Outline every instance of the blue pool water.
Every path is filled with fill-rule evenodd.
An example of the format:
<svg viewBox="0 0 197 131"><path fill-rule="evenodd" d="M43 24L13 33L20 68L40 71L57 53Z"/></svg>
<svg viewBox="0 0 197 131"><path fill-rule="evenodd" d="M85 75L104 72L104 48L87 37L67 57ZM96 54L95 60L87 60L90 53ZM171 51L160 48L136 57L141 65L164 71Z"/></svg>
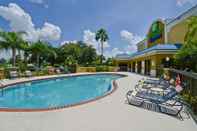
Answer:
<svg viewBox="0 0 197 131"><path fill-rule="evenodd" d="M71 104L75 104L81 102L87 101L103 95L110 91L111 89L111 81L117 79L121 77L120 75L102 74L98 74L100 75L92 75L78 76L72 77L56 78L48 80L43 80L30 82L7 87L4 89L0 91L0 108L21 109L43 109L50 108L59 107Z"/></svg>

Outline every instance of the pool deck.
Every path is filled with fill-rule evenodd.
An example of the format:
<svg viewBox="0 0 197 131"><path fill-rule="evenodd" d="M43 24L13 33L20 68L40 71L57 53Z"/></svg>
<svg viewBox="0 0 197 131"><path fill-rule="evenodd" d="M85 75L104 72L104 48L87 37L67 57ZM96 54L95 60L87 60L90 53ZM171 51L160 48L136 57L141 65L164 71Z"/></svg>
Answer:
<svg viewBox="0 0 197 131"><path fill-rule="evenodd" d="M183 120L164 114L159 113L132 106L125 103L125 95L127 91L133 88L139 79L144 77L136 74L128 73L121 73L129 76L117 80L118 88L114 93L108 96L98 100L85 104L68 108L58 110L41 112L0 112L0 131L56 131L197 131L197 126L191 117L182 112ZM41 79L46 77L35 77L33 78L24 78L15 80L7 81L6 80L7 84L18 82L26 80Z"/></svg>

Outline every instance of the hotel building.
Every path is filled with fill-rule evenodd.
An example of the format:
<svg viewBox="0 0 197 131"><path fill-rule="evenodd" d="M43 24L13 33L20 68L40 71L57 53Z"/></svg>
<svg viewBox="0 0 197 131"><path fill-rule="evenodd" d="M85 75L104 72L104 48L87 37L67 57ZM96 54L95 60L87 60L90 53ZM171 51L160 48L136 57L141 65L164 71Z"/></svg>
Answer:
<svg viewBox="0 0 197 131"><path fill-rule="evenodd" d="M120 54L116 56L115 61L116 66L119 67L120 72L121 71L128 71L146 75L156 76L160 75L162 69L166 67L167 69L171 64L174 57L174 56L184 43L184 39L186 34L188 30L188 24L187 20L191 17L193 16L197 16L197 5L196 5L179 16L174 19L167 19L165 20L159 19L153 22L148 31L146 38L137 44L137 52L130 55L126 54Z"/></svg>

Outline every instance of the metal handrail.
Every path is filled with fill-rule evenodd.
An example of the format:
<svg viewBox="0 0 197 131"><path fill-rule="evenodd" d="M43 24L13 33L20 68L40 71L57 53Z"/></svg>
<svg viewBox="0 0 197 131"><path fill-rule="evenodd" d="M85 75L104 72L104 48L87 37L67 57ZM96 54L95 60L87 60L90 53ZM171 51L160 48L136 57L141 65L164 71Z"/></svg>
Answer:
<svg viewBox="0 0 197 131"><path fill-rule="evenodd" d="M170 68L169 70L178 74L181 74L185 76L189 77L193 79L196 79L197 81L197 73L184 71Z"/></svg>

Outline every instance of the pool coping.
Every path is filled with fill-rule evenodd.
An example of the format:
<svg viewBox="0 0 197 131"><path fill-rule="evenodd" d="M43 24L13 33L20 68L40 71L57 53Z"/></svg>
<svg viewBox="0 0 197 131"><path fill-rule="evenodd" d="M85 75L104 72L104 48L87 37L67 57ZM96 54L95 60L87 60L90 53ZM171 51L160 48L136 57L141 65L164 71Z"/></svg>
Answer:
<svg viewBox="0 0 197 131"><path fill-rule="evenodd" d="M53 107L49 108L35 109L17 109L5 108L1 108L0 106L0 112L40 112L53 111L67 108L74 107L86 104L93 102L94 102L108 96L113 94L118 88L118 84L117 84L116 80L112 80L114 81L111 81L112 89L103 95L92 99L80 102L73 104L68 104L64 106ZM119 75L125 77L127 77L127 75L120 73L107 73L103 72L103 73L98 72L100 73L95 73L79 74L67 74L60 76L51 76L43 78L38 78L26 80L22 80L18 82L14 82L1 86L0 89L3 89L9 86L30 82L44 80L48 80L60 78L69 77L73 77L82 76L93 75L106 74Z"/></svg>

